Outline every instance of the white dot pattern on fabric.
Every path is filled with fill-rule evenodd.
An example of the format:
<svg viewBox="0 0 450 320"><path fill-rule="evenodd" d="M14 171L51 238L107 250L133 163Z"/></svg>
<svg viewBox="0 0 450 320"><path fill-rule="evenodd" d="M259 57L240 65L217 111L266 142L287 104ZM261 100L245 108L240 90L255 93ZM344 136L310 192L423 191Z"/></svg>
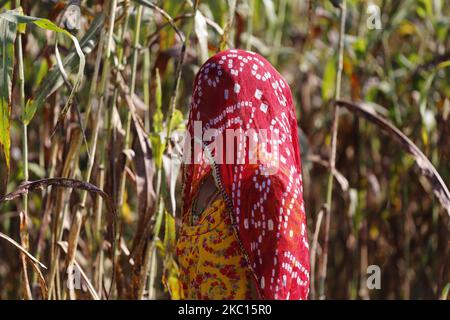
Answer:
<svg viewBox="0 0 450 320"><path fill-rule="evenodd" d="M204 110L209 112L197 113L195 117L203 122L203 130L212 129L216 130L211 142L229 129L257 130L261 128L262 123L267 122L267 130L272 136L272 145L268 148L256 149L257 153L268 158L263 161L259 159L257 165L241 164L236 163L229 167L220 167L221 177L229 177L229 189L226 190L232 204L237 232L245 250L250 265L257 276L261 290L271 298L294 299L307 296L309 285L309 258L307 254L308 246L302 191L303 191L300 163L294 163L298 152L298 138L292 139L297 133L297 121L286 82L264 59L254 53L240 50L229 50L218 54L200 69L193 95L192 110ZM235 139L236 159L249 154L251 136L247 140ZM210 170L208 164L202 162L195 171L185 173L189 182L200 178ZM269 152L279 152L278 162L274 165ZM275 175L270 174L272 164L279 169ZM211 112L215 106L224 106L215 112ZM189 121L188 129L193 135L193 129ZM194 117L191 110L190 119ZM284 192L278 193L281 187Z"/></svg>
<svg viewBox="0 0 450 320"><path fill-rule="evenodd" d="M261 111L265 113L267 113L268 107L268 105L264 103L261 103L260 108Z"/></svg>
<svg viewBox="0 0 450 320"><path fill-rule="evenodd" d="M255 98L259 100L260 98L261 100L262 95L262 91L258 89L256 89L255 93L254 97L255 95Z"/></svg>

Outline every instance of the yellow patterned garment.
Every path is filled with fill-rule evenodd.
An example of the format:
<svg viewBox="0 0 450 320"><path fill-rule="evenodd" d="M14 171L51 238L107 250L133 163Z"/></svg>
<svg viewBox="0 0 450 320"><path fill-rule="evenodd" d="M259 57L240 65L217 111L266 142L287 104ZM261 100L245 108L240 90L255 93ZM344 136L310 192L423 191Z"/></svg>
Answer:
<svg viewBox="0 0 450 320"><path fill-rule="evenodd" d="M188 224L186 218L181 228L177 248L178 261L180 266L180 279L183 286L185 299L212 299L216 300L229 299L252 299L251 285L252 277L236 237L231 226L231 222L222 197L220 197L205 209L201 215L198 222L193 226Z"/></svg>

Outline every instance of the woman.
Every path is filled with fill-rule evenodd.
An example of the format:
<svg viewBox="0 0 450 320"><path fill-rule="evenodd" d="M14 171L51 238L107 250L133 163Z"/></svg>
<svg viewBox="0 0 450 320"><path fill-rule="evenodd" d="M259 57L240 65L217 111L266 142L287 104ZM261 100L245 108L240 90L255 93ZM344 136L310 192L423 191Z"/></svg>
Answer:
<svg viewBox="0 0 450 320"><path fill-rule="evenodd" d="M203 65L196 76L188 125L190 137L187 152L189 160L184 167L184 207L177 251L185 299L306 299L309 291L309 258L305 214L302 195L301 163L295 111L289 86L279 73L263 58L257 54L241 50L227 50L212 57Z"/></svg>

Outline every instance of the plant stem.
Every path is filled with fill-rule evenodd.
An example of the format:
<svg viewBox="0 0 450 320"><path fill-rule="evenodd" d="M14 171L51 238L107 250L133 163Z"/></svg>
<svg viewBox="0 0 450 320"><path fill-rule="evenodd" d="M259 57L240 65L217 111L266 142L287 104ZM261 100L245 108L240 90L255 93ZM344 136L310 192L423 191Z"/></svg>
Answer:
<svg viewBox="0 0 450 320"><path fill-rule="evenodd" d="M144 55L144 59L143 82L143 89L144 103L146 107L144 119L145 129L148 133L150 130L150 125L151 121L150 116L150 87L151 89L150 80L150 70L151 66L150 55L150 49L146 48Z"/></svg>
<svg viewBox="0 0 450 320"><path fill-rule="evenodd" d="M121 46L117 46L117 51L116 55L118 63L117 68L118 71L116 77L116 81L119 76L122 67L126 66L125 47L124 49L125 41L125 36L128 30L128 25L130 14L127 6L125 6L125 20L119 31L118 37L122 42ZM106 139L112 139L111 149L111 153L115 155L115 147L116 131L114 127L113 128L112 117L114 112L114 108L118 108L117 103L119 91L116 87L113 92L112 100L110 109L108 109L107 120L107 124L106 128L107 132ZM112 175L112 190L113 198L118 208L119 212L122 205L122 196L117 194L117 192L122 192L121 186L121 182L119 181L119 188L116 188L117 184L115 175ZM102 149L102 163L106 169L106 157L104 156L106 148ZM116 172L116 166L115 168L116 161L111 161L112 168L112 172ZM124 177L124 171L121 174L120 180Z"/></svg>
<svg viewBox="0 0 450 320"><path fill-rule="evenodd" d="M137 71L139 38L140 38L141 22L143 9L143 5L139 5L137 11L135 26L135 34L133 46L132 69L131 81L130 90L130 95L132 99L135 93ZM131 111L128 109L126 122L125 127L126 132L125 139L124 149L129 149L131 145ZM126 176L126 171L124 170L121 174L119 185L119 193L118 197L119 211L122 206L125 188ZM128 161L128 156L126 159L125 168L126 168Z"/></svg>
<svg viewBox="0 0 450 320"><path fill-rule="evenodd" d="M331 141L331 149L328 181L326 201L326 209L324 241L324 256L320 278L319 285L319 299L325 299L325 283L327 270L328 252L328 244L330 228L332 196L334 178L333 173L335 169L336 159L336 150L338 126L338 117L339 109L336 103L333 102L332 134ZM343 65L344 45L346 14L346 0L343 0L341 5L340 16L339 49L338 50L339 56L336 77L335 100L339 100L341 95L341 85Z"/></svg>
<svg viewBox="0 0 450 320"><path fill-rule="evenodd" d="M287 3L286 0L281 0L279 6L279 11L275 25L276 25L276 29L273 41L274 45L274 46L271 57L272 62L275 66L278 63L279 49L281 46L281 42L283 34L283 30L282 28L285 20Z"/></svg>
<svg viewBox="0 0 450 320"><path fill-rule="evenodd" d="M104 58L102 74L99 91L100 100L99 104L99 108L97 112L97 123L102 116L102 112L106 102L109 80L110 62L113 45L113 38L117 4L117 0L112 0L110 4L109 13L108 30L106 42L106 49ZM103 199L98 196L95 208L96 225L97 235L99 234L99 223L101 220L101 215ZM104 174L104 164L103 160L99 167L100 173L100 180L99 185L103 190ZM95 150L98 140L99 126L96 125L95 134L95 138L92 147ZM102 283L99 282L99 294L101 297L102 289ZM115 260L115 253L114 251L112 259ZM98 262L102 267L102 260ZM99 274L103 274L103 267L102 270ZM111 292L112 290L113 283L111 283ZM113 247L115 252L115 247L112 243ZM101 254L101 259L104 257ZM114 278L114 273L112 277Z"/></svg>
<svg viewBox="0 0 450 320"><path fill-rule="evenodd" d="M24 87L25 83L24 76L23 50L22 45L22 35L19 31L17 38L17 46L18 64L19 80L18 78L19 86L20 101L19 103L24 113L25 103L25 91ZM23 156L24 160L23 167L24 180L28 181L29 177L28 166L28 143L27 139L28 135L27 131L27 125L22 121L23 139ZM24 195L23 203L24 207L24 214L27 215L27 210L28 196ZM16 0L15 3L16 8L20 8L20 0Z"/></svg>
<svg viewBox="0 0 450 320"><path fill-rule="evenodd" d="M228 45L229 35L232 31L232 27L234 22L234 18L236 13L236 10L237 0L232 0L228 2L229 4L229 8L227 21L223 29L223 34L221 38L220 45L220 50L224 50L226 49Z"/></svg>
<svg viewBox="0 0 450 320"><path fill-rule="evenodd" d="M310 277L311 281L310 286L310 297L313 301L316 297L315 278L315 269L316 263L317 247L320 229L324 213L325 210L326 212L326 208L322 207L317 216L315 231L313 236L313 240L311 249L310 254L310 258L311 262L310 267Z"/></svg>
<svg viewBox="0 0 450 320"><path fill-rule="evenodd" d="M17 37L17 41L18 71L19 75L18 77L20 101L20 107L25 114L25 92L24 85L25 87L24 70L23 54L22 41L22 35L20 31ZM28 130L26 122L22 122L23 142L23 169L24 181L28 181L29 177L28 160ZM26 267L26 259L22 256L23 264L24 264L22 277L24 282L25 290L24 294L26 299L32 299L31 291L29 285L28 275ZM28 212L28 196L26 193L23 198L23 218L27 222ZM28 235L27 226L26 222L25 222L23 228L21 231L21 237L28 239ZM20 7L20 0L15 0L15 7L18 8Z"/></svg>
<svg viewBox="0 0 450 320"><path fill-rule="evenodd" d="M249 10L248 16L247 19L248 19L247 23L247 27L246 34L247 32L246 50L251 50L252 45L251 42L252 35L253 31L253 13L255 9L255 0L248 0Z"/></svg>

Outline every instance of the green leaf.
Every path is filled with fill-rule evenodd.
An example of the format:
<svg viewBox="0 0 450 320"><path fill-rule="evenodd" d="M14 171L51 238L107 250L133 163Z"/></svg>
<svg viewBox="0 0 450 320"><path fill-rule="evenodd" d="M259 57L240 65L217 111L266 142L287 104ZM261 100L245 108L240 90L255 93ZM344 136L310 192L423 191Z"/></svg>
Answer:
<svg viewBox="0 0 450 320"><path fill-rule="evenodd" d="M35 81L36 85L40 85L42 81L47 73L49 68L47 61L48 60L43 60L35 70L35 78L34 83Z"/></svg>
<svg viewBox="0 0 450 320"><path fill-rule="evenodd" d="M14 45L17 32L17 24L15 21L11 21L5 18L2 13L0 16L0 50L1 54L0 63L0 146L3 152L5 159L7 171L9 172L10 164L10 128L11 106L11 95L12 81L14 62Z"/></svg>
<svg viewBox="0 0 450 320"><path fill-rule="evenodd" d="M438 64L436 68L437 70L441 70L445 68L450 67L450 60L446 60L448 61L444 61Z"/></svg>
<svg viewBox="0 0 450 320"><path fill-rule="evenodd" d="M166 253L166 251L163 243L160 239L156 239L155 244L155 245L162 257L165 257Z"/></svg>
<svg viewBox="0 0 450 320"><path fill-rule="evenodd" d="M59 27L49 20L23 15L23 9L19 8L15 10L10 10L0 14L0 17L12 23L19 24L28 24L32 23L41 28L65 35L66 36L70 37L74 44L76 53L79 59L79 65L77 77L71 93L66 103L66 108L69 104L75 93L78 89L80 85L84 71L85 59L80 44L76 38L66 30ZM40 91L38 97L27 102L23 115L23 121L25 124L29 124L38 109L44 102L50 90ZM58 68L56 68L57 75L56 76L58 80L60 77Z"/></svg>
<svg viewBox="0 0 450 320"><path fill-rule="evenodd" d="M2 16L6 19L12 22L13 20L17 24L28 24L32 23L44 29L64 34L70 37L72 35L68 31L55 25L53 22L47 19L34 17L25 15L23 15L23 11L21 7L14 10L10 10L3 13L0 16ZM20 27L23 28L23 26Z"/></svg>
<svg viewBox="0 0 450 320"><path fill-rule="evenodd" d="M155 112L153 116L153 129L155 133L159 133L163 131L163 123L162 102L162 94L161 81L158 68L157 70L156 68L156 81L155 102Z"/></svg>
<svg viewBox="0 0 450 320"><path fill-rule="evenodd" d="M155 160L155 164L158 169L161 169L164 151L165 151L165 141L161 136L159 133L151 133L150 135L150 139L154 153Z"/></svg>
<svg viewBox="0 0 450 320"><path fill-rule="evenodd" d="M450 290L450 282L445 285L445 286L442 290L441 296L441 300L447 300L448 298L448 297Z"/></svg>
<svg viewBox="0 0 450 320"><path fill-rule="evenodd" d="M23 121L27 124L31 121L36 111L40 109L44 103L47 97L57 90L63 83L63 81L58 67L54 65L45 76L40 86L36 91L37 93L35 97L27 102L26 108L23 117ZM82 48L89 47L91 42L95 39L96 34L100 31L104 21L104 15L99 15L94 20L91 26L84 36L80 41L80 45ZM64 68L68 71L72 71L79 63L79 59L77 54L77 50L73 49L66 57L63 62Z"/></svg>
<svg viewBox="0 0 450 320"><path fill-rule="evenodd" d="M184 130L184 118L183 114L180 110L176 109L175 109L170 122L170 128L173 130Z"/></svg>
<svg viewBox="0 0 450 320"><path fill-rule="evenodd" d="M433 15L433 7L432 0L420 0L419 2L420 8L421 8L423 12L423 16L432 17Z"/></svg>
<svg viewBox="0 0 450 320"><path fill-rule="evenodd" d="M70 37L71 35L68 31L57 26L54 23L47 19L39 19L35 21L33 21L33 23L41 28L59 33L65 34L66 35Z"/></svg>
<svg viewBox="0 0 450 320"><path fill-rule="evenodd" d="M24 23L19 23L18 26L18 32L22 34L24 34L26 31L26 24ZM23 15L23 11L22 7L20 7L16 9L19 13L21 15Z"/></svg>
<svg viewBox="0 0 450 320"><path fill-rule="evenodd" d="M38 106L42 105L44 102L44 97L40 96L38 96L37 100L29 99L26 104L24 112L22 116L23 118L22 117L23 122L27 125L30 123L34 116L38 108Z"/></svg>
<svg viewBox="0 0 450 320"><path fill-rule="evenodd" d="M334 94L335 89L336 67L336 58L331 56L330 60L329 58L325 67L322 86L322 97L324 100L328 100L332 98Z"/></svg>
<svg viewBox="0 0 450 320"><path fill-rule="evenodd" d="M356 39L356 41L352 44L353 48L358 55L358 57L362 57L365 53L367 49L367 44L368 46L367 40L364 38L360 37Z"/></svg>
<svg viewBox="0 0 450 320"><path fill-rule="evenodd" d="M164 246L168 252L175 247L176 239L176 235L175 220L173 216L167 211L165 211L165 227L164 242Z"/></svg>
<svg viewBox="0 0 450 320"><path fill-rule="evenodd" d="M435 77L435 72L434 72L429 75L424 84L421 90L420 103L420 113L422 117L422 120L425 116L425 112L427 107L428 99L428 95L430 91L431 87L432 84Z"/></svg>
<svg viewBox="0 0 450 320"><path fill-rule="evenodd" d="M6 10L10 9L11 3L11 1L7 0L0 0L0 8L4 9L8 9Z"/></svg>

